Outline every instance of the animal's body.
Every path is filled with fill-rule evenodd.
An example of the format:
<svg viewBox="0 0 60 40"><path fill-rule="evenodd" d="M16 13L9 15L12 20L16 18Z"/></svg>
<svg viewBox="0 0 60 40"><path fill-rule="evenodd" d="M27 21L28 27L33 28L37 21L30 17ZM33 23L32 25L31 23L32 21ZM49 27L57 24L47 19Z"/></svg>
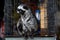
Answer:
<svg viewBox="0 0 60 40"><path fill-rule="evenodd" d="M36 31L37 31L37 27L38 29L37 24L37 23L36 19L33 15L30 9L30 8L23 4L22 4L18 6L17 9L17 13L19 13L21 17L19 19L17 23L17 28L19 32L20 35L27 34L25 33L30 34L31 34Z"/></svg>

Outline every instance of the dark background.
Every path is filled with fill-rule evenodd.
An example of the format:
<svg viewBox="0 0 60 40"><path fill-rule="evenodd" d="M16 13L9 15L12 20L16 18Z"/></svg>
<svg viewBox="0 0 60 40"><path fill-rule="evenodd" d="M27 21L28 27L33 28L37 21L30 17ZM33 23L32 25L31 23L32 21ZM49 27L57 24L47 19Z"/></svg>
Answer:
<svg viewBox="0 0 60 40"><path fill-rule="evenodd" d="M0 0L0 24L2 20L4 15L3 8L4 10L4 0Z"/></svg>

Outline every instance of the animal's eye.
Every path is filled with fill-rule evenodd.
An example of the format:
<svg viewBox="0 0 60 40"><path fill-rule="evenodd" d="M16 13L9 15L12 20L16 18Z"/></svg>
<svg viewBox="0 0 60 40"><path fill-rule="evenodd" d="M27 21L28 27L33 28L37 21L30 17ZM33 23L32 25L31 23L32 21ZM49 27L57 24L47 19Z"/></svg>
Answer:
<svg viewBox="0 0 60 40"><path fill-rule="evenodd" d="M27 6L23 6L24 9L28 10L28 7Z"/></svg>

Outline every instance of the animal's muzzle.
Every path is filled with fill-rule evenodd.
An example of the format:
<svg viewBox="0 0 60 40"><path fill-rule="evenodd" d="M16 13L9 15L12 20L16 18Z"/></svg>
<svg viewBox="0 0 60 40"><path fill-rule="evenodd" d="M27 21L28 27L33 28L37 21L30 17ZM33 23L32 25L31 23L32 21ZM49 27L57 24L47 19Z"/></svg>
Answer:
<svg viewBox="0 0 60 40"><path fill-rule="evenodd" d="M24 11L20 9L16 11L18 12L16 13L19 13L23 15L24 15L25 11Z"/></svg>

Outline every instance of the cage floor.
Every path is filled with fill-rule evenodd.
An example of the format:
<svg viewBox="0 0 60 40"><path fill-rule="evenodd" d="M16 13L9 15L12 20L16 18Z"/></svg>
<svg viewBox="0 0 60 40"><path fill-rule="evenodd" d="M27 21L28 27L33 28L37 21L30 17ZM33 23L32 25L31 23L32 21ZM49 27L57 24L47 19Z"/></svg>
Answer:
<svg viewBox="0 0 60 40"><path fill-rule="evenodd" d="M10 37L4 39L7 40L56 40L56 37L35 37L31 39L31 38L26 39L22 37L15 37L17 38L13 37L8 38Z"/></svg>

